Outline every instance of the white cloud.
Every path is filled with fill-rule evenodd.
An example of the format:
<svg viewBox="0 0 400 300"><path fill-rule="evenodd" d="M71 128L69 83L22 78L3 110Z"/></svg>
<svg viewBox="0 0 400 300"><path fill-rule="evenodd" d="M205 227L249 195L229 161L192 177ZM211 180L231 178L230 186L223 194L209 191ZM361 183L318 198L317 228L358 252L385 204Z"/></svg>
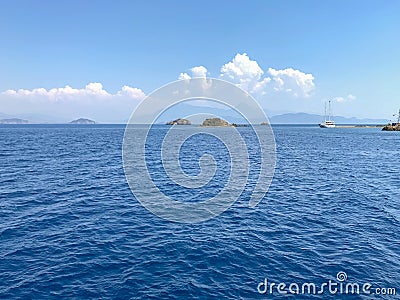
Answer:
<svg viewBox="0 0 400 300"><path fill-rule="evenodd" d="M333 98L335 99L333 100L340 103L352 101L356 99L356 96L355 96L351 94L350 94L345 97L341 97L341 96Z"/></svg>
<svg viewBox="0 0 400 300"><path fill-rule="evenodd" d="M68 85L64 87L47 89L43 88L10 90L0 93L1 112L11 115L29 114L36 117L41 115L49 117L51 122L58 122L69 121L74 118L83 117L90 117L100 122L119 122L128 120L130 114L140 101L145 98L145 94L141 89L132 87L125 85L120 90L115 93L111 93L105 90L101 83L94 82L88 84L83 88L73 88Z"/></svg>
<svg viewBox="0 0 400 300"><path fill-rule="evenodd" d="M314 90L315 86L314 82L314 78L312 74L307 74L300 71L292 68L288 68L283 70L276 70L272 68L268 68L268 74L272 77L273 87L275 91L283 91L288 92L292 94L296 97L309 97L311 92Z"/></svg>
<svg viewBox="0 0 400 300"><path fill-rule="evenodd" d="M61 98L73 96L86 96L90 95L99 96L109 96L110 94L104 90L102 84L93 82L95 83L89 83L85 88L81 89L76 89L69 86L68 85L62 88L54 88L47 90L44 88L37 88L30 90L25 89L13 90L8 90L2 93L2 94L10 96L19 97L45 97L54 100Z"/></svg>
<svg viewBox="0 0 400 300"><path fill-rule="evenodd" d="M235 84L239 87L248 92L253 94L262 95L269 93L286 92L293 96L307 98L315 88L314 80L314 76L292 68L280 70L269 68L267 74L270 76L265 76L265 72L259 65L257 61L251 60L246 53L240 54L238 52L232 60L221 67L219 77ZM208 70L203 66L198 66L190 69L191 76L187 73L180 73L179 80L187 80L196 77L206 78Z"/></svg>
<svg viewBox="0 0 400 300"><path fill-rule="evenodd" d="M124 85L121 89L121 91L118 91L117 95L122 96L126 95L127 96L131 98L140 100L145 98L145 94L142 90L138 88L134 88Z"/></svg>
<svg viewBox="0 0 400 300"><path fill-rule="evenodd" d="M266 76L264 71L255 60L251 60L246 53L240 54L239 52L232 60L221 67L221 71L220 78L221 78L234 83L241 88L251 93L265 95L263 94L276 92L286 92L296 97L309 97L311 92L315 89L314 78L312 74L307 74L301 71L290 68L279 70L269 68Z"/></svg>
<svg viewBox="0 0 400 300"><path fill-rule="evenodd" d="M143 91L137 88L133 88L125 85L122 89L115 94L111 94L104 89L101 83L94 82L86 85L85 88L78 89L67 86L60 88L53 88L48 90L44 88L37 88L30 90L25 89L13 90L7 90L1 94L14 97L46 98L52 100L61 100L74 98L81 99L87 97L105 97L122 96L126 96L135 99L142 99L146 96Z"/></svg>
<svg viewBox="0 0 400 300"><path fill-rule="evenodd" d="M221 67L220 73L220 78L234 83L241 88L251 93L263 93L265 88L271 80L269 77L262 78L265 72L261 68L256 61L250 59L246 53L240 54L238 52L232 61L227 63Z"/></svg>
<svg viewBox="0 0 400 300"><path fill-rule="evenodd" d="M180 80L187 80L193 78L206 78L207 74L207 69L203 66L197 66L190 69L191 73L191 75L190 75L186 73L180 73L180 74L178 78Z"/></svg>
<svg viewBox="0 0 400 300"><path fill-rule="evenodd" d="M177 78L180 80L187 80L191 79L191 76L186 73L180 73L179 77Z"/></svg>
<svg viewBox="0 0 400 300"><path fill-rule="evenodd" d="M195 67L191 68L192 76L193 77L195 78L196 77L206 78L207 73L207 69L203 66L197 66L199 67Z"/></svg>

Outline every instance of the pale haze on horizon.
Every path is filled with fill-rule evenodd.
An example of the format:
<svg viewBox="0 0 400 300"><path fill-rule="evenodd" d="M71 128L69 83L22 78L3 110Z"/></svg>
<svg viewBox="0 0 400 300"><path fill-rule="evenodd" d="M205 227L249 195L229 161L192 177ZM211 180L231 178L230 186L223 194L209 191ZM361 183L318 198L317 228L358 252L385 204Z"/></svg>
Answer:
<svg viewBox="0 0 400 300"><path fill-rule="evenodd" d="M176 1L57 1L16 1L1 3L0 16L0 36L3 42L0 52L0 116L31 116L44 121L53 120L67 121L79 117L89 117L101 122L125 122L139 102L156 89L174 80L201 77L219 78L234 83L252 95L264 109L271 113L296 112L323 114L325 100L332 100L335 115L350 117L389 119L400 107L400 92L398 88L400 80L400 41L397 36L400 31L400 1L252 1L247 3L217 2L206 1L185 3Z"/></svg>

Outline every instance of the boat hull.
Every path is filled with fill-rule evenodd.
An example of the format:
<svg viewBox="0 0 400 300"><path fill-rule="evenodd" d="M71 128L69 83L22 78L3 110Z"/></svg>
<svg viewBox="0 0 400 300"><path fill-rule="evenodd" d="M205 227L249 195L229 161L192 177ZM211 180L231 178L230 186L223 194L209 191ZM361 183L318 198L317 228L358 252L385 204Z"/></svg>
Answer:
<svg viewBox="0 0 400 300"><path fill-rule="evenodd" d="M326 124L322 123L318 125L322 128L334 128L337 126L333 124Z"/></svg>

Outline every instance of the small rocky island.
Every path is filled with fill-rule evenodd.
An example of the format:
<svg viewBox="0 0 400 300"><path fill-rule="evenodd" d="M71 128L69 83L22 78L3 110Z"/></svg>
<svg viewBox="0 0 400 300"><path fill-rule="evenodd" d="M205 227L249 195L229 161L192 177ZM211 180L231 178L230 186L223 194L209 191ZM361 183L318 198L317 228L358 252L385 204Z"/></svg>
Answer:
<svg viewBox="0 0 400 300"><path fill-rule="evenodd" d="M231 126L228 122L222 119L218 118L209 118L204 120L201 126L208 127L226 127Z"/></svg>
<svg viewBox="0 0 400 300"><path fill-rule="evenodd" d="M191 125L191 122L190 121L186 119L179 118L177 119L166 123L166 125Z"/></svg>
<svg viewBox="0 0 400 300"><path fill-rule="evenodd" d="M2 119L0 120L0 124L29 124L29 121L17 118L11 118L9 119Z"/></svg>
<svg viewBox="0 0 400 300"><path fill-rule="evenodd" d="M92 120L83 118L79 118L79 119L74 120L69 123L71 124L96 124L96 122Z"/></svg>
<svg viewBox="0 0 400 300"><path fill-rule="evenodd" d="M391 123L393 124L389 124L385 126L384 126L382 130L385 131L400 131L400 123Z"/></svg>
<svg viewBox="0 0 400 300"><path fill-rule="evenodd" d="M242 124L232 123L231 125L234 127L247 127L250 125L246 124Z"/></svg>

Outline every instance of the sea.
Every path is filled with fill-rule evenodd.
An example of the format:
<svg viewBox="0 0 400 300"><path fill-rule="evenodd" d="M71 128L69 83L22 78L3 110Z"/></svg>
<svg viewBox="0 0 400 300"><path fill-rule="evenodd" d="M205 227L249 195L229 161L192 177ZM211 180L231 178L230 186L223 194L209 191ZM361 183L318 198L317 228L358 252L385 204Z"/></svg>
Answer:
<svg viewBox="0 0 400 300"><path fill-rule="evenodd" d="M134 196L125 177L122 154L125 125L0 125L0 299L287 299L399 299L400 289L400 133L384 132L377 128L347 128L321 129L316 126L272 126L276 143L276 169L268 192L256 208L249 208L248 202L254 180L250 182L236 202L222 213L206 221L192 224L168 221L150 212ZM156 184L162 185L161 191L173 195L184 195L194 201L202 201L218 192L226 182L229 169L225 145L211 147L213 141L202 140L201 134L181 151L194 154L194 159L183 159L181 167L195 173L199 171L199 149L204 147L220 166L207 189L191 196L187 189L180 194L180 185L170 183L158 160L148 162ZM159 143L169 127L161 125L152 131L153 137L148 143ZM250 127L236 128L244 137L251 131ZM349 284L359 286L359 291L345 293ZM190 130L190 126L175 131Z"/></svg>

